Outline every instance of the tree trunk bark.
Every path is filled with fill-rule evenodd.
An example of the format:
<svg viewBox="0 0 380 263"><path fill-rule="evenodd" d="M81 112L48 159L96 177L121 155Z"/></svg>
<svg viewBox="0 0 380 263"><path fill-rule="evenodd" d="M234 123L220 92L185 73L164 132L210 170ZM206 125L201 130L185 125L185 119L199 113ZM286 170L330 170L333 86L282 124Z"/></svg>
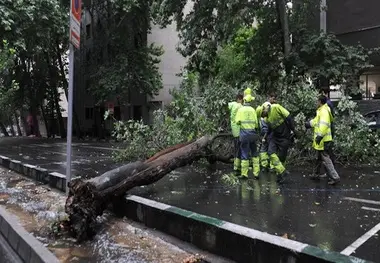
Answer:
<svg viewBox="0 0 380 263"><path fill-rule="evenodd" d="M12 117L7 118L9 119L9 123L10 129L12 136L16 136L16 132L15 132L14 128L13 124L14 125L12 118Z"/></svg>
<svg viewBox="0 0 380 263"><path fill-rule="evenodd" d="M278 13L279 20L280 22L283 35L284 55L286 59L290 54L291 50L291 48L290 34L288 16L286 10L286 5L285 0L276 0L276 5Z"/></svg>
<svg viewBox="0 0 380 263"><path fill-rule="evenodd" d="M22 111L20 111L20 118L23 129L26 136L29 136L30 135L29 128L29 127L25 118L24 112Z"/></svg>
<svg viewBox="0 0 380 263"><path fill-rule="evenodd" d="M49 127L50 127L49 124L48 120L47 119L44 107L41 104L40 108L43 120L44 120L45 127L47 134L46 134L49 139L51 135Z"/></svg>
<svg viewBox="0 0 380 263"><path fill-rule="evenodd" d="M148 185L153 183L159 180L167 174L177 168L187 165L204 157L208 157L213 154L213 160L218 161L218 160L225 161L231 157L233 149L224 156L215 156L211 151L210 145L214 142L215 137L209 136L204 136L195 142L180 144L166 149L158 153L151 158L143 162L139 161L131 163L107 172L100 176L86 181L78 180L72 181L69 185L69 195L66 201L65 209L69 216L70 233L80 241L86 240L95 234L96 222L96 217L102 214L107 205L115 198L121 197L129 190L137 186ZM233 138L230 134L222 135L225 136L232 142Z"/></svg>
<svg viewBox="0 0 380 263"><path fill-rule="evenodd" d="M17 131L19 136L23 136L23 135L20 125L20 119L16 111L14 114L14 115L16 122Z"/></svg>
<svg viewBox="0 0 380 263"><path fill-rule="evenodd" d="M51 64L51 62L50 57L48 53L46 53L46 59L49 66L50 82L50 87L52 91L52 95L51 102L53 105L51 108L51 117L52 115L51 121L54 122L54 125L56 124L54 117L54 112L56 112L59 128L59 134L62 138L66 138L66 133L64 123L61 112L61 109L59 103L60 99L60 95L58 91L58 87L59 79L56 77L60 76L58 74L54 74L52 66L57 66L60 71L61 66L60 66L59 62L53 60ZM53 137L55 136L56 132L55 126L51 126L50 128L51 128L50 132Z"/></svg>
<svg viewBox="0 0 380 263"><path fill-rule="evenodd" d="M59 131L61 138L66 138L67 133L66 132L64 122L62 115L61 110L59 103L59 93L57 89L55 89L54 94L55 106L55 110L57 115L59 127Z"/></svg>
<svg viewBox="0 0 380 263"><path fill-rule="evenodd" d="M5 125L1 122L0 123L0 130L4 135L5 137L9 137L9 134L6 129Z"/></svg>

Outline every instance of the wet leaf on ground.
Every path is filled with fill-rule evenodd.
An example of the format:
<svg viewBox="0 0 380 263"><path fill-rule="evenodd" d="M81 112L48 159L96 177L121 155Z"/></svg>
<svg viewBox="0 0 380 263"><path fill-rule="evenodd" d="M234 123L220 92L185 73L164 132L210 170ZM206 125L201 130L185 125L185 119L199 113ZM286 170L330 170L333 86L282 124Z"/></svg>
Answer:
<svg viewBox="0 0 380 263"><path fill-rule="evenodd" d="M221 179L221 181L225 184L232 186L240 185L240 181L239 178L232 173L228 174L224 174Z"/></svg>

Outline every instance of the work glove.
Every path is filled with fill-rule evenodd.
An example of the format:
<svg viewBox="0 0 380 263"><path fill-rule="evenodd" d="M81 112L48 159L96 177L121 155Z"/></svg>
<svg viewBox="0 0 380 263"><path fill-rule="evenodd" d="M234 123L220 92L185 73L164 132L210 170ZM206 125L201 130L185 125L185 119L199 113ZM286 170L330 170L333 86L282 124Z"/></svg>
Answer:
<svg viewBox="0 0 380 263"><path fill-rule="evenodd" d="M319 145L321 142L323 138L322 136L317 136L315 140L316 140L317 145Z"/></svg>
<svg viewBox="0 0 380 263"><path fill-rule="evenodd" d="M308 122L307 120L304 124L304 125L306 129L310 129L311 127L309 120Z"/></svg>

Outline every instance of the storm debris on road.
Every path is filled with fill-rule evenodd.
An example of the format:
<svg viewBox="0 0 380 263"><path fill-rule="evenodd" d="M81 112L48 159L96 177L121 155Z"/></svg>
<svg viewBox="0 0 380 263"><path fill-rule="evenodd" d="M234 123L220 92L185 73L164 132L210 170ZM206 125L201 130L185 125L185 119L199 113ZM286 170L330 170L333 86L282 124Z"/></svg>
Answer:
<svg viewBox="0 0 380 263"><path fill-rule="evenodd" d="M65 196L61 193L49 189L44 186L39 185L15 173L0 168L0 204L11 213L17 216L22 226L44 244L58 257L61 262L88 262L95 263L99 262L118 263L138 263L161 262L165 263L192 262L187 260L191 258L201 258L200 256L189 253L165 241L127 219L121 219L113 217L110 213L105 213L97 219L104 223L98 234L93 240L85 242L81 244L77 244L73 238L69 238L61 235L57 237L57 233L53 234L51 226L57 226L57 222L59 222L67 216L64 212Z"/></svg>

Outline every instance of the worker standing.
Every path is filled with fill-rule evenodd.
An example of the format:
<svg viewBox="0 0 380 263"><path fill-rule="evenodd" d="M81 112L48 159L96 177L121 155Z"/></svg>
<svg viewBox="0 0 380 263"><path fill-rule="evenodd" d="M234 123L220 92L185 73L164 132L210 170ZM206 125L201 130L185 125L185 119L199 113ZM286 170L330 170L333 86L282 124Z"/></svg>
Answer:
<svg viewBox="0 0 380 263"><path fill-rule="evenodd" d="M257 136L258 124L259 126L255 109L251 105L254 99L249 93L248 95L244 96L244 103L242 107L238 111L236 115L236 122L240 128L240 134L241 160L241 178L248 178L248 173L250 165L250 156L252 156L253 172L254 178L257 179L259 178L260 168L260 162L257 150L257 142L258 134Z"/></svg>
<svg viewBox="0 0 380 263"><path fill-rule="evenodd" d="M329 180L328 184L333 185L339 182L340 178L337 172L331 159L333 138L332 134L331 125L333 121L333 116L330 108L327 104L327 100L326 96L322 95L318 98L318 107L315 119L305 123L305 128L314 128L313 147L318 152L318 156L316 162L316 170L314 174L314 179L319 179L320 169L323 164L330 179Z"/></svg>
<svg viewBox="0 0 380 263"><path fill-rule="evenodd" d="M284 164L286 160L288 150L291 144L292 137L296 136L295 135L295 126L293 120L290 115L289 111L287 110L279 104L272 104L268 102L263 104L262 118L263 117L268 126L268 131L271 135L269 141L268 150L268 154L271 162L277 175L277 180L280 184L284 181L284 175L286 174L286 170Z"/></svg>
<svg viewBox="0 0 380 263"><path fill-rule="evenodd" d="M236 114L239 108L242 107L243 97L243 95L239 94L236 97L236 101L228 103L228 107L230 112L230 118L231 128L232 134L234 138L234 166L233 168L235 173L240 174L241 162L240 155L240 145L239 140L240 130L239 125L237 125L235 121L236 117Z"/></svg>

